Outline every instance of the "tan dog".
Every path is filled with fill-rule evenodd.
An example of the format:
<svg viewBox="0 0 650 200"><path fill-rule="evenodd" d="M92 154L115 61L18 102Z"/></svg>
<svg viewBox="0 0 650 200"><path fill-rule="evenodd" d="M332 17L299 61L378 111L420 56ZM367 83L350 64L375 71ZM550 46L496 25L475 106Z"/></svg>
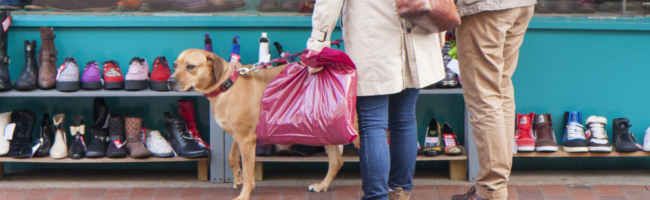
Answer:
<svg viewBox="0 0 650 200"><path fill-rule="evenodd" d="M244 184L240 194L236 200L249 200L255 185L254 169L256 154L256 134L255 130L257 125L261 100L265 87L287 66L280 66L268 69L262 69L258 72L252 72L248 75L238 77L230 88L213 97L207 97L211 104L210 111L216 121L225 131L233 136L234 142L229 155L229 162L234 175L233 187L237 188L240 184ZM175 61L176 67L173 77L177 80L177 88L182 91L186 91L193 87L196 91L206 94L219 90L222 84L230 79L236 69L243 67L251 67L238 64L232 64L210 52L197 49L189 49L182 52ZM329 168L326 176L321 182L310 185L308 189L314 192L325 192L343 164L341 147L332 145L325 147L329 161ZM244 170L240 165L240 156Z"/></svg>

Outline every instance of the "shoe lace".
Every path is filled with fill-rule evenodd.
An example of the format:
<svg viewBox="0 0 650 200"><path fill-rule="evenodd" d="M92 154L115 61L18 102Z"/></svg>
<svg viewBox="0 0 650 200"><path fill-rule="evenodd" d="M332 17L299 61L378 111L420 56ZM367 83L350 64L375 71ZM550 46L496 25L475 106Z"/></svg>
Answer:
<svg viewBox="0 0 650 200"><path fill-rule="evenodd" d="M589 124L589 131L591 135L591 137L599 139L605 139L607 138L607 134L605 128L605 124L599 123L593 123Z"/></svg>
<svg viewBox="0 0 650 200"><path fill-rule="evenodd" d="M584 131L584 126L576 122L571 122L566 126L567 130L567 134L568 138L585 138Z"/></svg>
<svg viewBox="0 0 650 200"><path fill-rule="evenodd" d="M172 122L172 123L177 130L177 131L182 132L181 137L182 138L185 140L195 140L195 139L191 134L191 132L184 123L179 120Z"/></svg>

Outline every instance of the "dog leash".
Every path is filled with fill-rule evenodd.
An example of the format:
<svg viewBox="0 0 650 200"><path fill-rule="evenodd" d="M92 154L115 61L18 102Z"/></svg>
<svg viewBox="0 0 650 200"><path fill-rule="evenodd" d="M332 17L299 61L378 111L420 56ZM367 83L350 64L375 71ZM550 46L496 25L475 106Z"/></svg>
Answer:
<svg viewBox="0 0 650 200"><path fill-rule="evenodd" d="M250 74L252 72L258 72L260 68L262 69L266 69L279 66L282 64L288 63L289 61L293 61L297 58L307 53L309 51L307 50L303 50L303 51L296 53L291 54L278 58L272 60L268 62L254 64L249 68L241 68L237 69L238 73L243 76ZM343 41L342 39L338 39L331 42L331 45L336 45L339 49Z"/></svg>

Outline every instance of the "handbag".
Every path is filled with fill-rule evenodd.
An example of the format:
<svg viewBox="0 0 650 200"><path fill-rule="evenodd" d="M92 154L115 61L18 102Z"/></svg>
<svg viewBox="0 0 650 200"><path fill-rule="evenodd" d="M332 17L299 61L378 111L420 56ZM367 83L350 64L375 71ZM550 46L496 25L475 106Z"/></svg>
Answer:
<svg viewBox="0 0 650 200"><path fill-rule="evenodd" d="M396 0L399 15L414 25L419 32L432 33L452 30L458 26L461 22L461 19L456 7L454 0Z"/></svg>

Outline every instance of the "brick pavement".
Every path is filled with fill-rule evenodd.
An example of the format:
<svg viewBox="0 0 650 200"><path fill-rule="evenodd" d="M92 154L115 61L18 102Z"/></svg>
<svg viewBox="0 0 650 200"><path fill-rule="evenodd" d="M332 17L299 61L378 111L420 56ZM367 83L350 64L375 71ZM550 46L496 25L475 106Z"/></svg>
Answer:
<svg viewBox="0 0 650 200"><path fill-rule="evenodd" d="M32 189L0 188L0 200L91 200L95 199L108 200L118 199L127 200L164 200L168 199L197 200L229 200L237 195L238 191L226 188L145 188L123 189L86 188L82 189L57 188L51 189ZM546 185L542 186L510 186L510 200L646 200L650 199L649 186L631 186L609 185L583 186L557 185ZM320 193L308 193L304 187L258 187L254 193L253 200L325 200L333 199L340 200L359 200L361 193L359 186L340 186L333 188L330 192ZM413 200L449 200L451 195L464 191L469 186L416 186L412 196Z"/></svg>

